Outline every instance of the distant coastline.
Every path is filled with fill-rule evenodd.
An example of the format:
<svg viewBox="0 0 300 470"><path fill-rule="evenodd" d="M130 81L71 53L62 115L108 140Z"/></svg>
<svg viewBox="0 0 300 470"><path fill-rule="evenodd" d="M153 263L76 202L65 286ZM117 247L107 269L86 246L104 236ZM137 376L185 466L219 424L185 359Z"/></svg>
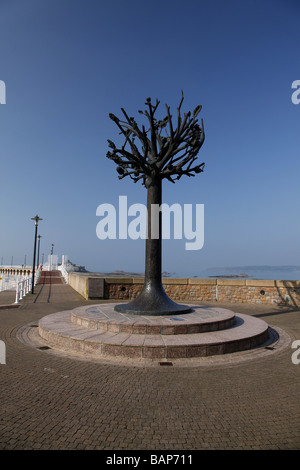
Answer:
<svg viewBox="0 0 300 470"><path fill-rule="evenodd" d="M104 276L109 277L144 277L144 273L129 272L121 270L116 270L112 272L108 272L102 273L104 272L97 272L93 274L95 274ZM162 277L170 277L172 273L164 272L162 273Z"/></svg>
<svg viewBox="0 0 300 470"><path fill-rule="evenodd" d="M116 270L112 272L98 272L92 273L99 276L112 277L143 277L144 275L144 273L127 272L122 270Z"/></svg>
<svg viewBox="0 0 300 470"><path fill-rule="evenodd" d="M227 273L231 271L232 272L239 272L244 274L250 271L262 271L266 272L267 271L271 272L276 271L291 271L295 272L296 271L300 272L300 266L294 265L277 265L273 266L269 265L249 265L247 266L241 266L221 267L207 268L206 271L209 272L220 272Z"/></svg>
<svg viewBox="0 0 300 470"><path fill-rule="evenodd" d="M254 277L251 275L249 275L245 273L241 273L243 274L237 274L219 275L210 275L207 277L214 278L245 278Z"/></svg>
<svg viewBox="0 0 300 470"><path fill-rule="evenodd" d="M187 271L181 272L170 272L166 271L162 272L162 278L198 278L205 279L210 278L223 279L221 278L230 279L246 279L250 278L255 279L300 280L300 266L244 266L236 267L207 268L196 273ZM84 271L89 272L95 276L105 277L126 278L124 277L144 278L144 272L136 272L119 270L108 272L96 272Z"/></svg>
<svg viewBox="0 0 300 470"><path fill-rule="evenodd" d="M300 280L300 266L294 265L279 265L275 266L267 265L262 265L260 266L255 265L251 266L234 266L228 267L210 268L205 270L209 278L247 278L276 280Z"/></svg>

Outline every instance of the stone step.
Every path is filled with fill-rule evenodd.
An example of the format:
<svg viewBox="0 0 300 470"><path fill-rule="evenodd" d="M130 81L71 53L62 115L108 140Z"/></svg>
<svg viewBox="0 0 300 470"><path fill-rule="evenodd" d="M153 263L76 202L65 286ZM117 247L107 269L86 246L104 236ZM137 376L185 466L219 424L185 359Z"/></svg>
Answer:
<svg viewBox="0 0 300 470"><path fill-rule="evenodd" d="M232 311L222 308L215 308L193 305L193 312L184 315L150 316L130 315L114 311L115 304L102 304L85 307L80 307L73 310L71 314L71 322L78 325L89 329L105 331L110 331L116 333L151 334L170 334L189 334L226 329L233 325L235 321L235 315Z"/></svg>
<svg viewBox="0 0 300 470"><path fill-rule="evenodd" d="M60 276L61 274L62 273L58 270L46 271L42 270L40 275L42 276L40 277L45 277Z"/></svg>
<svg viewBox="0 0 300 470"><path fill-rule="evenodd" d="M42 271L39 278L38 284L63 284L64 282L60 271Z"/></svg>
<svg viewBox="0 0 300 470"><path fill-rule="evenodd" d="M71 322L72 311L53 313L42 318L39 323L39 336L51 347L69 352L79 353L85 356L114 357L148 359L162 359L191 358L217 355L241 351L259 346L268 340L268 325L264 321L248 315L240 314L235 314L233 326L223 330L207 332L172 334L158 334L105 331L87 328Z"/></svg>

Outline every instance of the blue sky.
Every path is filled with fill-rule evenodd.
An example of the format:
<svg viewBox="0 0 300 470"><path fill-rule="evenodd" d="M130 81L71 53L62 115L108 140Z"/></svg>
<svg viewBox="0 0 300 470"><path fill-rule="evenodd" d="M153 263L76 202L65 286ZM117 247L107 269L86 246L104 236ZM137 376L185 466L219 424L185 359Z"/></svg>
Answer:
<svg viewBox="0 0 300 470"><path fill-rule="evenodd" d="M118 204L119 195L127 195L129 204L146 202L146 191L142 185L126 179L119 181L114 163L106 158L107 139L118 140L118 130L107 114L121 115L121 106L141 123L138 109L144 109L147 96L161 100L160 110L164 118L166 102L175 111L184 90L183 111L193 110L200 103L203 107L200 116L205 120L206 140L197 157L206 164L204 173L192 178L184 177L174 185L164 180L163 201L167 203L205 204L205 244L200 251L185 251L185 240L169 240L163 242L163 271L195 273L216 266L300 264L299 235L300 106L292 103L292 82L300 79L299 55L300 33L300 2L296 0L183 0L122 1L70 0L0 0L0 79L6 84L6 105L0 105L0 222L0 254L4 264L22 264L26 254L28 263L32 262L34 228L31 218L37 214L44 219L40 224L41 250L47 257L54 242L54 253L68 255L73 262L92 271L110 271L118 269L141 272L144 268L144 240L99 240L96 235L96 208L103 203Z"/></svg>

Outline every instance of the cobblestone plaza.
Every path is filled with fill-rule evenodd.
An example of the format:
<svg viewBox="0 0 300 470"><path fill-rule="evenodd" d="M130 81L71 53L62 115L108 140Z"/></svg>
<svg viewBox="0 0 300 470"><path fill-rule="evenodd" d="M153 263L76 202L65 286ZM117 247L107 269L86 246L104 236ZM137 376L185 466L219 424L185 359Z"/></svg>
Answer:
<svg viewBox="0 0 300 470"><path fill-rule="evenodd" d="M1 339L6 344L6 364L0 364L1 398L0 423L0 450L58 449L67 450L147 450L294 449L300 449L299 404L299 365L293 363L291 342L300 338L299 311L278 306L235 304L234 311L256 316L288 335L289 340L283 349L276 351L276 347L240 359L231 355L225 355L222 359L206 358L203 362L162 367L158 363L151 367L135 364L129 361L88 360L33 347L20 339L20 333L25 325L35 325L45 315L93 303L85 300L68 285L52 285L50 299L39 285L35 295L26 297L18 308L5 308L5 304L11 306L14 300L14 292L4 292L0 295ZM230 308L230 306L217 304L221 307Z"/></svg>

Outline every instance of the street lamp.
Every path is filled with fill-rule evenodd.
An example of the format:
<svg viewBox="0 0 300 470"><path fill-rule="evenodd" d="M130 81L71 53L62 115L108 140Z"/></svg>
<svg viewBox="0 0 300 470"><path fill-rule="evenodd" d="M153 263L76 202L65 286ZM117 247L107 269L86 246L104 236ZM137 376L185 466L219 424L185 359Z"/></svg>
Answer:
<svg viewBox="0 0 300 470"><path fill-rule="evenodd" d="M54 244L52 244L51 247L50 263L50 271L52 271L53 254Z"/></svg>
<svg viewBox="0 0 300 470"><path fill-rule="evenodd" d="M38 257L37 264L37 268L39 267L39 263L40 247L40 239L43 237L40 235L38 235L38 255L37 259Z"/></svg>
<svg viewBox="0 0 300 470"><path fill-rule="evenodd" d="M33 218L30 219L35 221L35 227L34 246L33 260L32 277L32 284L31 293L34 294L34 280L35 268L36 250L37 234L38 226L38 222L43 219L37 215Z"/></svg>

